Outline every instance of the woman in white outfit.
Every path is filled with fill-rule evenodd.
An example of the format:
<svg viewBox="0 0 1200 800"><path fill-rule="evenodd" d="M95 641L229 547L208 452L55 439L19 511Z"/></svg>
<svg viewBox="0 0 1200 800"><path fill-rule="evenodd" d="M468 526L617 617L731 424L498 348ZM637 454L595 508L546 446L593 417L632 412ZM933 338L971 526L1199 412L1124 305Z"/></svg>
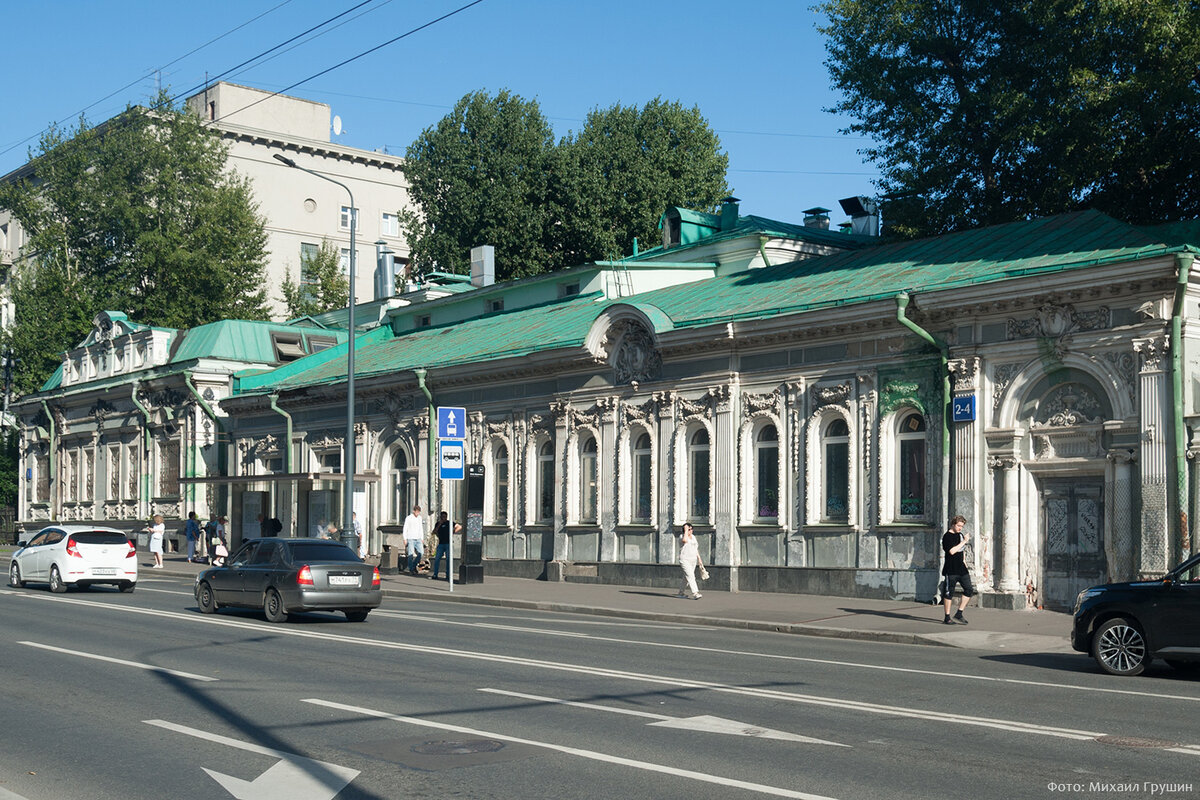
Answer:
<svg viewBox="0 0 1200 800"><path fill-rule="evenodd" d="M154 560L153 568L163 568L163 543L165 532L165 523L163 515L154 515L152 524L149 529L149 549L153 556Z"/></svg>
<svg viewBox="0 0 1200 800"><path fill-rule="evenodd" d="M679 597L688 597L688 591L692 599L698 599L702 596L697 587L695 575L697 568L701 570L702 578L707 575L700 558L698 544L693 531L693 525L684 522L679 555L679 563L683 571L684 581L678 594Z"/></svg>

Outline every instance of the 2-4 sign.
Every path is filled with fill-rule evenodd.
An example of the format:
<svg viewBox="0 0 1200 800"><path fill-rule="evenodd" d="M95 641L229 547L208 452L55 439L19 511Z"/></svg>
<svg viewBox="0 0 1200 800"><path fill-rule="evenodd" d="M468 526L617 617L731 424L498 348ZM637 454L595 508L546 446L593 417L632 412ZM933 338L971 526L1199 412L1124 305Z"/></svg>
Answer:
<svg viewBox="0 0 1200 800"><path fill-rule="evenodd" d="M975 394L970 396L957 397L952 400L952 420L956 422L969 422L975 420L976 400Z"/></svg>

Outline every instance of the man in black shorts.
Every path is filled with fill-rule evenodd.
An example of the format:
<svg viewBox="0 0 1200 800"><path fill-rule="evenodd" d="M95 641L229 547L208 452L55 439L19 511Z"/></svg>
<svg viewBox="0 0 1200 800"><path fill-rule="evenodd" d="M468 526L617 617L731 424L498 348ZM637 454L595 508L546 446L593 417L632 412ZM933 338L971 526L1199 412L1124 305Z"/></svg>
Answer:
<svg viewBox="0 0 1200 800"><path fill-rule="evenodd" d="M966 521L963 516L957 515L951 521L949 529L943 536L942 545L944 556L941 590L945 615L943 623L949 625L956 623L967 624L962 612L975 592L963 555L969 538L962 532ZM952 620L951 616L952 596L956 583L962 587L959 607Z"/></svg>

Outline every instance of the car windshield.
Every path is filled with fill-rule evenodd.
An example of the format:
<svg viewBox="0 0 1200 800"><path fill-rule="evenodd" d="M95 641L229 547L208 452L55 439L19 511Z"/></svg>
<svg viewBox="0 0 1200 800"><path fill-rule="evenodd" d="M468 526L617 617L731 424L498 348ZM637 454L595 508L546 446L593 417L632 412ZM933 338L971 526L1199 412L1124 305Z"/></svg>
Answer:
<svg viewBox="0 0 1200 800"><path fill-rule="evenodd" d="M105 545L124 544L129 541L125 535L120 533L107 531L86 531L72 533L71 536L78 544L90 544Z"/></svg>
<svg viewBox="0 0 1200 800"><path fill-rule="evenodd" d="M337 562L359 562L359 558L351 549L340 543L295 543L290 546L292 560L297 563L306 562L332 561Z"/></svg>

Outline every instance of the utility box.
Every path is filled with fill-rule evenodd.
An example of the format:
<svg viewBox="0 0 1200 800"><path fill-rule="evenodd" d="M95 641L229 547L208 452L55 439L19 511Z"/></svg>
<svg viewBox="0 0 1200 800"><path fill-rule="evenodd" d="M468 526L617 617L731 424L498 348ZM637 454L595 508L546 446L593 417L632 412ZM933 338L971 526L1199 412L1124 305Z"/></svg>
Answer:
<svg viewBox="0 0 1200 800"><path fill-rule="evenodd" d="M465 471L465 489L466 503L463 545L459 573L459 583L482 583L484 579L482 550L483 516L485 477L484 465L477 464L468 464Z"/></svg>

